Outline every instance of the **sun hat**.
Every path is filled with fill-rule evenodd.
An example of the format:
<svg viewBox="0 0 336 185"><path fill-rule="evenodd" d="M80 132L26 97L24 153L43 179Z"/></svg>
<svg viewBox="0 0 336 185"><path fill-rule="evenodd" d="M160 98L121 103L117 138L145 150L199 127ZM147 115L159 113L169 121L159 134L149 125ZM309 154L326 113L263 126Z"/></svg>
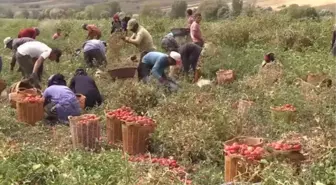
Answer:
<svg viewBox="0 0 336 185"><path fill-rule="evenodd" d="M136 19L130 19L127 25L127 30L129 30L133 29L134 26L138 23Z"/></svg>
<svg viewBox="0 0 336 185"><path fill-rule="evenodd" d="M7 48L7 44L13 40L11 37L6 37L3 42L4 42L4 48Z"/></svg>
<svg viewBox="0 0 336 185"><path fill-rule="evenodd" d="M169 55L169 56L175 60L177 65L181 65L182 63L181 59L181 55L177 52L173 51L171 51Z"/></svg>

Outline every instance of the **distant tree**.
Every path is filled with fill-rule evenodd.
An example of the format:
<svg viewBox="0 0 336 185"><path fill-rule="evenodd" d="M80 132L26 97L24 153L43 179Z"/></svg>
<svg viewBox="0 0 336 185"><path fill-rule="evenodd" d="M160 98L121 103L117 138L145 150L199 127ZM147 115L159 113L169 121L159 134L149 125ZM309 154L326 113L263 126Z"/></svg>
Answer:
<svg viewBox="0 0 336 185"><path fill-rule="evenodd" d="M110 16L110 12L105 10L106 11L102 11L100 14L100 18L103 19L108 19Z"/></svg>
<svg viewBox="0 0 336 185"><path fill-rule="evenodd" d="M225 19L230 17L230 9L228 5L226 4L225 4L220 8L218 9L217 14L217 18L220 19Z"/></svg>
<svg viewBox="0 0 336 185"><path fill-rule="evenodd" d="M29 12L26 10L22 10L24 11L18 11L14 13L14 18L19 19L25 19L29 18Z"/></svg>
<svg viewBox="0 0 336 185"><path fill-rule="evenodd" d="M8 8L4 10L1 10L4 12L3 15L5 18L13 18L14 17L14 13L12 9Z"/></svg>
<svg viewBox="0 0 336 185"><path fill-rule="evenodd" d="M241 13L243 9L243 0L232 0L232 15L235 16L239 16Z"/></svg>
<svg viewBox="0 0 336 185"><path fill-rule="evenodd" d="M187 8L187 2L185 1L180 0L176 0L172 5L171 9L171 13L170 14L172 18L176 18L185 17L185 12Z"/></svg>
<svg viewBox="0 0 336 185"><path fill-rule="evenodd" d="M40 14L41 13L37 10L33 10L29 11L29 18L34 19L38 19Z"/></svg>
<svg viewBox="0 0 336 185"><path fill-rule="evenodd" d="M152 5L148 4L147 4L145 5L144 5L141 11L141 15L144 16L163 16L164 14L164 12L160 9Z"/></svg>
<svg viewBox="0 0 336 185"><path fill-rule="evenodd" d="M112 16L116 13L121 11L121 7L119 3L119 2L114 1L112 2L108 2L107 5L108 6L107 11L109 12L109 16Z"/></svg>
<svg viewBox="0 0 336 185"><path fill-rule="evenodd" d="M220 8L226 5L224 4L227 4L220 0L204 0L206 1L202 1L197 11L201 13L203 18L207 20L212 20L217 19L218 15L217 15Z"/></svg>
<svg viewBox="0 0 336 185"><path fill-rule="evenodd" d="M54 8L52 9L51 9L49 13L49 17L52 19L59 19L63 17L64 17L65 11L62 9L58 8Z"/></svg>

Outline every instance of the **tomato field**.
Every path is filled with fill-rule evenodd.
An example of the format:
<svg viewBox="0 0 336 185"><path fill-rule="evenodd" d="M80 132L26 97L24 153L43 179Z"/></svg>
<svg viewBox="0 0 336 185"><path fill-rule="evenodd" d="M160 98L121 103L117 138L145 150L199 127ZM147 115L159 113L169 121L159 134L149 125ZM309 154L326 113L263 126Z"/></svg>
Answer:
<svg viewBox="0 0 336 185"><path fill-rule="evenodd" d="M231 154L240 155L255 162L254 171L261 179L261 183L267 185L322 185L334 185L336 180L336 146L335 119L336 115L335 66L335 59L330 52L333 25L335 21L333 17L322 17L317 20L297 19L275 12L267 12L256 10L251 14L245 14L233 19L202 22L201 27L206 42L212 43L202 58L201 72L203 79L216 80L216 72L221 69L234 71L236 76L232 83L219 85L209 85L201 88L185 79L177 80L181 87L177 93L169 94L155 83L141 84L135 79L112 81L108 75L104 74L97 76L94 70L89 69L88 74L95 77L97 85L104 97L103 106L84 112L98 116L87 118L83 121L100 118L101 134L101 152L90 152L72 149L69 126L59 125L53 127L40 123L35 126L29 126L16 121L15 110L11 109L7 97L1 98L0 139L0 184L61 184L162 185L178 184L217 185L224 183L224 157ZM66 76L68 83L77 68L84 66L83 56L74 57L73 52L83 44L86 34L81 28L82 23L93 23L102 29L104 40L108 41L108 68L137 65L126 59L136 53L136 49L132 46L110 39L110 22L106 20L22 20L0 19L0 37L16 37L18 30L25 27L38 26L42 33L37 39L52 47L58 46L64 53L59 64L45 61L42 87L46 87L48 76L59 72ZM155 131L151 137L147 154L136 156L124 155L120 147L109 144L106 139L105 112L108 116L145 126L156 125ZM161 38L173 28L184 27L185 19L179 19L140 17L140 22L152 35L157 48L161 50L160 46ZM283 65L283 72L279 80L271 84L261 83L250 78L256 76L265 54L273 51L277 60ZM2 49L3 69L0 74L1 78L9 84L19 81L22 74L10 71L11 50ZM300 151L304 159L300 159L300 167L294 166L289 162L263 157L274 150L280 153L287 151ZM332 87L313 87L312 91L306 88L304 81L309 73L326 74L332 81ZM264 146L247 146L240 143L224 146L224 142L238 136L247 136L264 138L265 142ZM272 107L281 112L290 112L294 115L290 122L272 119ZM51 36L59 27L70 36L68 38L52 41ZM240 100L255 102L247 109L240 105L237 109L230 106ZM40 100L32 97L26 101L34 102Z"/></svg>

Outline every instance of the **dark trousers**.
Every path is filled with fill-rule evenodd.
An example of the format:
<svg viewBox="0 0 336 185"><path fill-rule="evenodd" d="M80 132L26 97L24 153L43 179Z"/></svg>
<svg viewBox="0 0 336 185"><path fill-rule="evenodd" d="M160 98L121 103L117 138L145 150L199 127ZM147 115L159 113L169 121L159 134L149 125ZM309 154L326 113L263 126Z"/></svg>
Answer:
<svg viewBox="0 0 336 185"><path fill-rule="evenodd" d="M97 67L102 65L105 66L106 66L107 62L106 57L99 49L94 49L92 50L91 50L84 52L84 59L88 67L90 67L90 68L95 66L93 62L94 60L95 59L97 63Z"/></svg>
<svg viewBox="0 0 336 185"><path fill-rule="evenodd" d="M201 50L194 50L190 53L188 53L184 55L182 53L181 60L182 58L183 67L183 71L186 73L188 73L190 69L191 66L191 68L195 73L196 69L200 54L201 54Z"/></svg>
<svg viewBox="0 0 336 185"><path fill-rule="evenodd" d="M20 67L22 74L23 77L25 78L29 78L33 71L34 66L37 59L33 58L35 59L32 58L28 55L23 56L17 52L16 55L16 60ZM33 79L34 83L34 85L37 85L41 80L43 72L43 62L38 70L38 74L37 72L38 79Z"/></svg>
<svg viewBox="0 0 336 185"><path fill-rule="evenodd" d="M139 63L137 68L138 76L138 80L141 81L144 77L149 76L151 68L151 67L143 63L142 62L143 57L148 53L150 52L145 51L140 54L140 58Z"/></svg>

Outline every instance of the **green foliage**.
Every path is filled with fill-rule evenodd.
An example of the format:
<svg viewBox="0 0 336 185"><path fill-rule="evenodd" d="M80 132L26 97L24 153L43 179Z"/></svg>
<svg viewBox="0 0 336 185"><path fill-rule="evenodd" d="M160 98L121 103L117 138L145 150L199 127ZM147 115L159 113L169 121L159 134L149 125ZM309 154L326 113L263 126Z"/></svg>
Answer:
<svg viewBox="0 0 336 185"><path fill-rule="evenodd" d="M153 5L147 4L142 7L140 15L146 17L152 17L150 16L157 17L162 17L164 14L164 12L160 9Z"/></svg>
<svg viewBox="0 0 336 185"><path fill-rule="evenodd" d="M171 9L171 13L170 14L172 18L176 18L185 17L185 12L187 8L187 3L186 1L176 0L175 0L172 5Z"/></svg>
<svg viewBox="0 0 336 185"><path fill-rule="evenodd" d="M230 9L228 5L226 4L225 4L220 8L218 9L217 14L217 18L220 19L226 19L230 17Z"/></svg>
<svg viewBox="0 0 336 185"><path fill-rule="evenodd" d="M121 7L119 3L120 2L112 1L114 2L109 2L105 5L107 5L107 10L105 10L109 12L109 16L112 16L116 13L121 11Z"/></svg>
<svg viewBox="0 0 336 185"><path fill-rule="evenodd" d="M226 8L227 4L225 3L221 0L204 0L206 1L202 1L199 6L197 11L201 13L203 18L206 20L213 20L217 19L217 17L218 13L221 8L222 7Z"/></svg>
<svg viewBox="0 0 336 185"><path fill-rule="evenodd" d="M319 18L319 14L317 12L315 8L308 6L300 6L296 4L293 4L289 6L281 10L280 9L280 13L286 14L287 15L291 18L296 19L301 19L305 18L310 19L317 19Z"/></svg>

